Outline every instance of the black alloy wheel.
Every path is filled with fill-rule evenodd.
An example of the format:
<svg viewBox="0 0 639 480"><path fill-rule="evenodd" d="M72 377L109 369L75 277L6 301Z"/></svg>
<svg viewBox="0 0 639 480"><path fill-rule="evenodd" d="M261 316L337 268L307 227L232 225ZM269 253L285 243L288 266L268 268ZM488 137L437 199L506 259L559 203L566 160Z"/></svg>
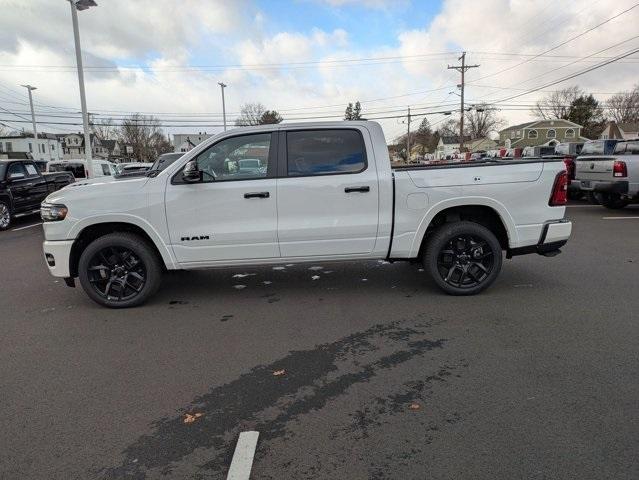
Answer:
<svg viewBox="0 0 639 480"><path fill-rule="evenodd" d="M82 287L88 296L100 305L112 308L126 308L140 305L149 299L158 289L161 283L162 271L161 258L152 244L141 236L127 232L114 232L95 239L87 245L80 256L78 267L78 276Z"/></svg>
<svg viewBox="0 0 639 480"><path fill-rule="evenodd" d="M492 284L499 274L502 264L502 247L496 235L485 226L471 221L458 221L443 224L428 237L423 256L423 264L437 285L445 292L452 295L472 295L480 292Z"/></svg>
<svg viewBox="0 0 639 480"><path fill-rule="evenodd" d="M141 259L131 250L125 247L111 246L102 249L95 253L89 262L88 269L88 278L96 292L107 300L121 302L131 300L140 293L146 284L147 276L146 267Z"/></svg>
<svg viewBox="0 0 639 480"><path fill-rule="evenodd" d="M444 282L456 288L475 288L488 278L493 268L495 253L487 241L477 235L463 234L452 237L439 252L437 263L439 273Z"/></svg>

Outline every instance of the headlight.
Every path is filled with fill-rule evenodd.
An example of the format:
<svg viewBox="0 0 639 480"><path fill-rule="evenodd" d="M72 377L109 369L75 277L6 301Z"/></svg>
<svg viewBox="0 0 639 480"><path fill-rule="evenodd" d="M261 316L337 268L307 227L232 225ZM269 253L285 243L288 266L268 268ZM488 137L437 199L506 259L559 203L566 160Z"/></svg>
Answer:
<svg viewBox="0 0 639 480"><path fill-rule="evenodd" d="M40 211L42 220L46 222L47 221L58 221L62 220L67 216L68 210L65 205L55 204L42 203Z"/></svg>

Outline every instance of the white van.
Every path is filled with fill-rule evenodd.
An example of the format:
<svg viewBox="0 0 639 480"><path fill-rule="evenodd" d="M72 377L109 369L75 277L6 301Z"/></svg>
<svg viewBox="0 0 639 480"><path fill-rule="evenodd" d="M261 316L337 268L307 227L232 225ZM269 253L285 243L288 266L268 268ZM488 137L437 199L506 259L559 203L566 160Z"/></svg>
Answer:
<svg viewBox="0 0 639 480"><path fill-rule="evenodd" d="M84 159L72 159L70 160L52 161L47 164L47 172L60 172L64 171L72 173L76 179L87 178L87 161ZM90 173L91 178L97 177L112 176L117 173L114 163L104 160L92 160L92 170Z"/></svg>

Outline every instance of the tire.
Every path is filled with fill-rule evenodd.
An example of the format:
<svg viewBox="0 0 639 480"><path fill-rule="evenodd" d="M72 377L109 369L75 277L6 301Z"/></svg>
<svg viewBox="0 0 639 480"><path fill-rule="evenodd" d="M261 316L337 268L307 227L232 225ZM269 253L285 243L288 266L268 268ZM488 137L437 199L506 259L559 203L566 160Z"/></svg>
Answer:
<svg viewBox="0 0 639 480"><path fill-rule="evenodd" d="M423 259L424 266L440 289L451 295L474 295L489 287L496 279L501 269L502 263L502 248L495 234L482 225L467 220L442 225L431 235L427 242Z"/></svg>
<svg viewBox="0 0 639 480"><path fill-rule="evenodd" d="M140 305L147 301L158 289L161 283L162 271L160 261L153 247L148 244L146 240L137 235L131 233L115 232L98 238L89 244L81 254L78 267L79 280L86 294L97 303L103 306L111 308L126 308Z"/></svg>
<svg viewBox="0 0 639 480"><path fill-rule="evenodd" d="M12 217L10 208L8 204L4 201L0 201L0 231L7 230L11 227L13 218Z"/></svg>
<svg viewBox="0 0 639 480"><path fill-rule="evenodd" d="M600 205L601 203L599 196L600 195L593 192L588 192L587 197L589 203L596 205Z"/></svg>
<svg viewBox="0 0 639 480"><path fill-rule="evenodd" d="M623 198L619 194L611 193L606 194L600 194L601 203L605 208L617 210L615 209L621 209L625 207L629 204L629 201Z"/></svg>

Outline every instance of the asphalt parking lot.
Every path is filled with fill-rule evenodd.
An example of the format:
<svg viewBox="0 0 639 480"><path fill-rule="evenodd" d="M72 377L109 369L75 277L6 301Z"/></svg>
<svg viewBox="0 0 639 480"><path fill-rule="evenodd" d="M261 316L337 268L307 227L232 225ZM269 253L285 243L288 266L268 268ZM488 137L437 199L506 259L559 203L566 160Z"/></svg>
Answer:
<svg viewBox="0 0 639 480"><path fill-rule="evenodd" d="M12 231L0 233L1 263L0 312L0 479L225 479L240 431L260 431L252 478L261 479L639 479L639 205L615 212L579 203L567 210L574 224L573 237L559 257L526 256L507 261L495 286L477 297L451 297L441 294L416 264L375 262L217 270L167 275L159 293L147 306L123 311L106 310L92 303L79 288L73 290L48 274L41 253L42 233L34 218L21 220Z"/></svg>

